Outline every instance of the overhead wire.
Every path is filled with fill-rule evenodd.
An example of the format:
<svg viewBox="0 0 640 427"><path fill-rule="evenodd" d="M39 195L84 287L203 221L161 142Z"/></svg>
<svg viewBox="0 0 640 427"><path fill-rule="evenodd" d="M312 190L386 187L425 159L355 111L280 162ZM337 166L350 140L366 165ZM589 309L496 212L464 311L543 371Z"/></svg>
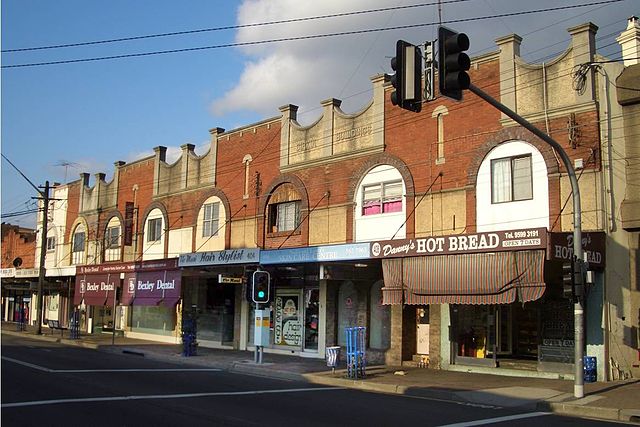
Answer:
<svg viewBox="0 0 640 427"><path fill-rule="evenodd" d="M175 49L162 50L105 56L88 58L84 58L5 65L0 66L4 69L34 67L55 65L113 60L188 52L235 47L253 46L276 43L352 35L415 28L438 25L440 23L434 22L429 23L412 24L381 28L358 30L343 31L330 33L292 37L285 37L266 40L262 40L246 42L226 43L214 45ZM449 24L524 15L549 12L620 2L625 0L603 0L594 2L582 4L562 6L526 11L514 12L469 18L462 18L445 21L443 23Z"/></svg>

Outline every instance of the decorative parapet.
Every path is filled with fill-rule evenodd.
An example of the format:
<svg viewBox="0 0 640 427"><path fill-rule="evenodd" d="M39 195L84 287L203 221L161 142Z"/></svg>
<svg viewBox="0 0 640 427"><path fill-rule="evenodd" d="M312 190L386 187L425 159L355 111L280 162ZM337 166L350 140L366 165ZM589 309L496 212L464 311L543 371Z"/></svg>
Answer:
<svg viewBox="0 0 640 427"><path fill-rule="evenodd" d="M360 112L353 114L346 114L340 109L341 101L337 99L329 99L322 102L323 114L316 122L309 126L301 126L297 121L297 106L289 104L279 108L282 113L282 124L280 152L280 166L282 170L304 167L336 160L351 156L357 156L369 153L382 151L384 147L384 75L379 75L372 78L374 93L372 102Z"/></svg>
<svg viewBox="0 0 640 427"><path fill-rule="evenodd" d="M215 183L215 166L217 150L217 134L224 132L224 129L216 128L210 131L211 135L211 147L208 152L201 156L195 154L195 145L189 143L181 145L181 154L174 164L170 165L166 163L166 147L157 147L153 149L156 153L155 163L154 186L154 196L158 196L170 194L205 185L210 185Z"/></svg>
<svg viewBox="0 0 640 427"><path fill-rule="evenodd" d="M500 50L500 101L508 107L531 120L557 115L566 115L568 107L575 112L577 106L582 105L584 110L593 110L595 106L595 88L593 70L589 69L585 71L584 83L579 91L574 89L572 74L577 66L593 61L595 53L595 35L598 28L591 22L567 29L572 38L569 48L553 60L539 64L529 64L520 57L521 36L513 34L497 39L496 43ZM503 122L509 122L503 114Z"/></svg>
<svg viewBox="0 0 640 427"><path fill-rule="evenodd" d="M90 175L87 173L81 173L80 200L79 213L89 213L95 211L103 210L115 207L117 204L119 170L125 162L117 162L113 165L115 166L114 176L111 182L105 182L106 174L101 172L94 175L95 179L95 183L93 187L89 187Z"/></svg>

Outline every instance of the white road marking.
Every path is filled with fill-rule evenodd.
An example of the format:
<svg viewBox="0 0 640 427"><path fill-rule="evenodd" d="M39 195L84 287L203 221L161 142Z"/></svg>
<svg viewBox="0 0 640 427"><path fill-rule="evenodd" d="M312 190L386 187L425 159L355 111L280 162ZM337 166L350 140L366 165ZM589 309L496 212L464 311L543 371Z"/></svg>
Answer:
<svg viewBox="0 0 640 427"><path fill-rule="evenodd" d="M3 356L1 356L1 359L10 362L42 371L47 372L52 372L52 370L41 366L22 361Z"/></svg>
<svg viewBox="0 0 640 427"><path fill-rule="evenodd" d="M407 398L426 400L445 403L478 408L487 409L502 409L502 406L484 404L480 403L476 403L446 399L437 398L424 396L402 395L400 396Z"/></svg>
<svg viewBox="0 0 640 427"><path fill-rule="evenodd" d="M444 425L439 427L467 427L484 425L511 421L521 419L538 417L542 416L551 415L551 413L543 412L535 412L529 413L509 416L499 417L488 419L478 420L467 422L457 423Z"/></svg>
<svg viewBox="0 0 640 427"><path fill-rule="evenodd" d="M138 372L218 372L222 369L212 368L160 368L138 369L52 369L30 363L3 356L0 359L49 373L116 373L121 372L125 373Z"/></svg>
<svg viewBox="0 0 640 427"><path fill-rule="evenodd" d="M325 387L323 388L298 388L290 389L260 390L233 392L217 392L195 393L176 394L160 395L144 395L122 396L80 398L58 399L51 400L31 401L8 403L2 403L1 408L7 408L37 406L51 405L60 404L98 402L104 402L136 400L171 399L228 396L258 395L263 394L292 393L319 391L341 390L341 387Z"/></svg>

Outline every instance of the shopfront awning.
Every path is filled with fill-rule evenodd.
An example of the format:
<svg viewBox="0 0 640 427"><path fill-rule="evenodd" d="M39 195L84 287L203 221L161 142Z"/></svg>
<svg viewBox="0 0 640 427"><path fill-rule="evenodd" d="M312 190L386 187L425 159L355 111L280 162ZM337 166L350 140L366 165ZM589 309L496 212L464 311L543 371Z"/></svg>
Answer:
<svg viewBox="0 0 640 427"><path fill-rule="evenodd" d="M176 305L180 299L181 283L181 270L161 270L159 271L151 271L131 273L126 273L124 281L124 287L122 295L122 305L151 306L163 305L171 308Z"/></svg>
<svg viewBox="0 0 640 427"><path fill-rule="evenodd" d="M509 304L517 299L522 302L534 301L543 295L545 288L543 273L545 253L541 250L487 253L412 257L383 259L383 272L385 284L383 288L383 304L410 304L419 305L449 303L454 304Z"/></svg>
<svg viewBox="0 0 640 427"><path fill-rule="evenodd" d="M101 306L108 305L113 305L115 291L120 282L120 274L87 274L85 275L77 275L74 296L74 304L79 305L84 300L85 305Z"/></svg>

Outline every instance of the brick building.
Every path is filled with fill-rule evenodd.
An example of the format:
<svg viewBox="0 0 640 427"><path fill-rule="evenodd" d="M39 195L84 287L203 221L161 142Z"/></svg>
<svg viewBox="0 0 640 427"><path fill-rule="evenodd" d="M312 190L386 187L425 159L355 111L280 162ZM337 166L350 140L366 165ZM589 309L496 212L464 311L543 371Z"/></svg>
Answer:
<svg viewBox="0 0 640 427"><path fill-rule="evenodd" d="M94 333L114 328L132 336L179 343L182 330L196 322L200 346L253 349L253 305L246 299L247 279L258 267L269 272L273 283L270 322L272 334L267 351L322 358L328 346L345 346L344 327L365 325L368 360L396 365L428 360L431 367L449 369L512 364L561 375L573 372L573 308L562 287L562 263L570 259L572 217L569 180L557 152L469 92L460 104L441 98L425 104L418 114L391 106L385 76L374 76L372 102L358 113L345 113L336 99L322 101L322 115L309 127L298 124L296 105L280 106L280 116L234 130L212 129L210 151L199 157L191 144L183 144L180 158L173 164L166 163L166 148L156 146L154 155L130 164L116 162L113 180L108 184L99 173L92 188L87 173L69 188L63 260L77 268L73 302L84 311L83 330ZM586 305L587 353L599 357L600 379L613 377L612 365L620 376L633 372L638 323L626 301L637 301L637 270L628 264L635 236L617 225L618 196L627 183L611 156L630 138L607 121L619 114L609 107L614 91L595 64L595 25L589 23L569 29L572 40L566 51L547 64L528 64L519 57L521 38L515 34L497 40L498 51L472 59L472 82L560 142L580 174L585 249L591 272ZM610 65L605 69L613 76L621 73L622 66Z"/></svg>

